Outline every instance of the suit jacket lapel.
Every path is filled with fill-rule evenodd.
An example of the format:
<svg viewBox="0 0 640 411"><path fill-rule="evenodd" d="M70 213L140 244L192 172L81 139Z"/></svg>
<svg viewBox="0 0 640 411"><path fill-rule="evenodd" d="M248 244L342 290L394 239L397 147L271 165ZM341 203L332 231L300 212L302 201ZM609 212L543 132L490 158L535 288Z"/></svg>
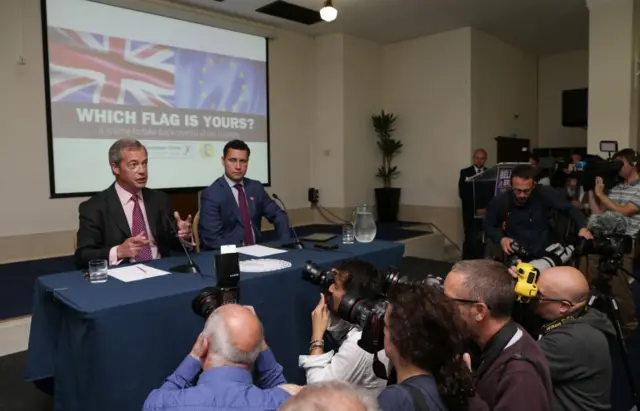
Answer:
<svg viewBox="0 0 640 411"><path fill-rule="evenodd" d="M108 188L107 203L107 207L110 220L114 222L117 227L124 233L127 238L131 237L131 230L127 221L122 204L115 189L114 185Z"/></svg>
<svg viewBox="0 0 640 411"><path fill-rule="evenodd" d="M158 240L157 230L158 224L158 220L161 216L160 215L161 210L159 210L157 203L153 201L153 192L150 190L145 188L142 190L142 194L147 218L150 230L154 237L157 243ZM164 209L162 212L166 212Z"/></svg>
<svg viewBox="0 0 640 411"><path fill-rule="evenodd" d="M219 183L222 189L226 193L227 199L227 203L231 204L231 206L235 216L240 223L242 223L242 220L238 203L235 198L235 193L233 191L237 189L231 187L227 181L224 176L219 178Z"/></svg>

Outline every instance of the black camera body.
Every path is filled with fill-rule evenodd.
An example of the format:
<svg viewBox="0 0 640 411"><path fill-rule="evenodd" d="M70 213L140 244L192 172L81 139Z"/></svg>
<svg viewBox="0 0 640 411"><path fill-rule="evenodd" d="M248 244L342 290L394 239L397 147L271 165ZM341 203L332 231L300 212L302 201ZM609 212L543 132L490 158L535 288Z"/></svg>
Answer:
<svg viewBox="0 0 640 411"><path fill-rule="evenodd" d="M442 287L442 278L429 275L421 281L414 281L405 276L401 276L400 272L392 266L384 276L382 288L377 298L371 299L362 298L358 296L349 294L345 295L341 301L336 314L342 319L362 329L362 335L357 344L366 352L374 354L384 348L384 317L388 305L387 296L399 285L426 285ZM313 261L308 261L302 275L303 279L317 285L328 286L334 282L334 272L330 270L321 270ZM327 291L326 298L331 295Z"/></svg>
<svg viewBox="0 0 640 411"><path fill-rule="evenodd" d="M240 278L239 259L237 253L229 253L215 255L216 277L216 286L202 288L192 301L192 308L195 313L206 320L213 311L219 307L226 304L235 304L239 303L240 297L240 289L239 284Z"/></svg>

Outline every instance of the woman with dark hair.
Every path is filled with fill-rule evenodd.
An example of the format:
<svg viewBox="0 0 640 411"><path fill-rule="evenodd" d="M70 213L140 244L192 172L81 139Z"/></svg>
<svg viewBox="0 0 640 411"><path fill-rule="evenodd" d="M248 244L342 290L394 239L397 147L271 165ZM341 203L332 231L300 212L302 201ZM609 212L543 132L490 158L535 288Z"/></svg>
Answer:
<svg viewBox="0 0 640 411"><path fill-rule="evenodd" d="M463 360L464 346L464 329L454 303L437 288L430 286L402 286L390 296L385 318L384 339L386 352L397 373L397 384L389 386L378 397L380 408L384 411L410 411L424 409L432 411L458 411L467 409L469 399L473 394L473 382L471 372Z"/></svg>
<svg viewBox="0 0 640 411"><path fill-rule="evenodd" d="M362 336L362 331L359 327L339 318L336 314L341 303L346 295L372 301L380 296L384 281L383 275L375 266L360 260L347 260L342 262L332 270L334 275L333 280L327 291L327 301L323 294L312 314L312 332L308 355L300 355L298 364L305 369L308 384L325 381L336 380L344 381L363 388L375 399L386 386L387 381L374 374L374 355L361 348L358 343ZM328 332L336 343L336 349L326 352L324 348L324 332ZM377 356L379 361L386 367L389 362L382 351Z"/></svg>

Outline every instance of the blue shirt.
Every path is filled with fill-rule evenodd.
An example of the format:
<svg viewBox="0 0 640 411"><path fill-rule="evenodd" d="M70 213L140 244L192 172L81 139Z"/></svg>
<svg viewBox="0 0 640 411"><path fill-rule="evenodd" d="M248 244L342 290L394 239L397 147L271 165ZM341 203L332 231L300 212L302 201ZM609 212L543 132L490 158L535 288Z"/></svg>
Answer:
<svg viewBox="0 0 640 411"><path fill-rule="evenodd" d="M254 386L251 371L238 367L216 367L204 372L197 378L200 368L200 362L193 357L189 356L181 363L173 374L167 378L162 387L151 392L147 398L142 411L267 411L276 410L291 396L277 385L286 384L282 371L282 366L278 364L269 348L260 353L255 365L258 376L258 383Z"/></svg>
<svg viewBox="0 0 640 411"><path fill-rule="evenodd" d="M383 411L413 411L417 408L417 404L414 405L410 392L402 387L404 385L410 385L419 389L423 395L430 411L446 411L447 409L440 397L435 379L432 375L417 375L404 380L402 383L389 386L382 391L378 398L379 407Z"/></svg>

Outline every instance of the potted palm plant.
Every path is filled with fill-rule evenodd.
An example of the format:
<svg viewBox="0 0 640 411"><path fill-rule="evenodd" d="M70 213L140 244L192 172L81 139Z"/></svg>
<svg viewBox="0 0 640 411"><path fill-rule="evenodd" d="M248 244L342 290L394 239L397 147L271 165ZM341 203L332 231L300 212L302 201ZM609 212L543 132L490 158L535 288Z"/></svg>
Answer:
<svg viewBox="0 0 640 411"><path fill-rule="evenodd" d="M372 122L376 134L378 147L382 155L382 163L378 169L377 173L377 177L382 180L383 186L375 189L376 206L379 222L396 222L398 217L401 189L396 187L392 187L392 182L400 173L397 166L393 165L393 159L400 151L403 145L402 142L393 138L391 134L395 131L394 126L397 119L395 115L382 110L379 114L372 115Z"/></svg>

